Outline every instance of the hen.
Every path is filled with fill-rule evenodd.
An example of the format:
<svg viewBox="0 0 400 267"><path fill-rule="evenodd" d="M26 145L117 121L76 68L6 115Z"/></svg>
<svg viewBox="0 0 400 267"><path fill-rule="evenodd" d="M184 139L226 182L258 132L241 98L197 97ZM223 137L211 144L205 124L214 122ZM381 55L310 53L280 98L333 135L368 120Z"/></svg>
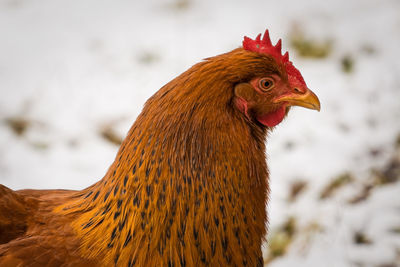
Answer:
<svg viewBox="0 0 400 267"><path fill-rule="evenodd" d="M300 73L289 60L288 53L281 55L281 40L273 47L267 30L261 40L261 33L255 40L245 37L242 47L221 55L205 59L165 85L148 100L120 148L115 160L103 178L93 185L81 191L55 190L28 190L14 191L0 185L0 266L218 266L263 266L261 246L266 234L267 213L265 208L268 197L268 171L265 158L265 140L267 133L284 119L291 106L299 106L319 110L321 106L316 95L308 89Z"/></svg>

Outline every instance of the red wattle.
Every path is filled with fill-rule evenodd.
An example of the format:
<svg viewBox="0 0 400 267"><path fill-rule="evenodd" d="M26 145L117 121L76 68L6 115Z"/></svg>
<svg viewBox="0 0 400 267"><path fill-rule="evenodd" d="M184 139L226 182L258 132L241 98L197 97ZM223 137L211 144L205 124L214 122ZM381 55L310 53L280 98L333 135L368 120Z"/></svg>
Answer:
<svg viewBox="0 0 400 267"><path fill-rule="evenodd" d="M281 107L275 111L261 116L257 117L257 120L262 124L269 127L273 127L280 123L283 119L285 116L286 110L285 106L283 106Z"/></svg>

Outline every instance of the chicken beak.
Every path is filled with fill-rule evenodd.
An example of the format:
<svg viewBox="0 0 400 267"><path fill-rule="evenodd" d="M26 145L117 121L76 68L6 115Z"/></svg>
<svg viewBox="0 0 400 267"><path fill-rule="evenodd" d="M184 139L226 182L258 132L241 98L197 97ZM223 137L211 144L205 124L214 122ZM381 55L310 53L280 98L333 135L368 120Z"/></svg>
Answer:
<svg viewBox="0 0 400 267"><path fill-rule="evenodd" d="M315 110L320 111L320 102L318 98L310 89L306 88L305 90L300 90L294 89L296 90L292 93L283 95L278 97L273 100L274 103L286 102L288 105L293 106L300 106L306 108Z"/></svg>

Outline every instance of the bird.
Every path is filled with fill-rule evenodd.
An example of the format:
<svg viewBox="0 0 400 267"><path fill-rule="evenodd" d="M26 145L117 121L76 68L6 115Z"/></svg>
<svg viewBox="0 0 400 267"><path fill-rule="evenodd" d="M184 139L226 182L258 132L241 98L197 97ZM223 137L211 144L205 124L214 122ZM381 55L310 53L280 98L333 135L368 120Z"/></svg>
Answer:
<svg viewBox="0 0 400 267"><path fill-rule="evenodd" d="M205 59L194 65L165 85L149 98L122 143L113 162L101 180L82 190L12 190L0 184L0 266L174 266L263 266L262 245L266 238L268 219L266 208L269 194L269 173L266 160L266 138L271 131L284 120L292 106L297 106L320 111L320 100L307 86L302 75L289 59L289 53L282 54L281 39L273 46L267 29L262 37L261 33L254 39L245 36L241 46L229 52Z"/></svg>

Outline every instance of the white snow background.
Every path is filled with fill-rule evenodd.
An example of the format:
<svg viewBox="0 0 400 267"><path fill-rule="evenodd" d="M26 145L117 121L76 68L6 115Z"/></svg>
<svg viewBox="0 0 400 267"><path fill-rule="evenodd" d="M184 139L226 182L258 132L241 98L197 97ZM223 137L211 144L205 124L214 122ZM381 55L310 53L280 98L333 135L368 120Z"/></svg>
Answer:
<svg viewBox="0 0 400 267"><path fill-rule="evenodd" d="M271 195L268 209L270 220L268 241L289 217L295 218L297 229L281 257L274 258L267 266L400 266L400 182L374 188L366 200L356 204L349 204L348 199L357 193L370 178L372 168L383 168L394 154L396 139L400 132L400 1L393 0L279 1L242 1L180 0L174 1L34 0L0 0L0 183L13 189L32 188L57 188L82 189L102 178L119 148L101 136L101 129L110 128L123 137L149 97L170 80L204 58L226 52L240 46L244 35L253 38L268 28L273 41L283 38L283 50L289 50L293 62L302 73L309 87L320 97L321 113L294 107L288 117L268 138L267 146L271 185ZM306 36L318 40L332 40L332 51L326 58L314 59L302 57L290 46L289 35L294 28L300 28ZM320 200L321 191L337 176L349 171L356 179L327 199ZM293 202L287 201L291 184L299 179L307 184L305 190ZM18 136L9 125L10 118L23 118L27 123L26 131ZM354 63L354 70L349 73L342 71L341 60L349 54ZM362 232L366 242L354 242L355 232ZM269 243L264 248L267 259Z"/></svg>

